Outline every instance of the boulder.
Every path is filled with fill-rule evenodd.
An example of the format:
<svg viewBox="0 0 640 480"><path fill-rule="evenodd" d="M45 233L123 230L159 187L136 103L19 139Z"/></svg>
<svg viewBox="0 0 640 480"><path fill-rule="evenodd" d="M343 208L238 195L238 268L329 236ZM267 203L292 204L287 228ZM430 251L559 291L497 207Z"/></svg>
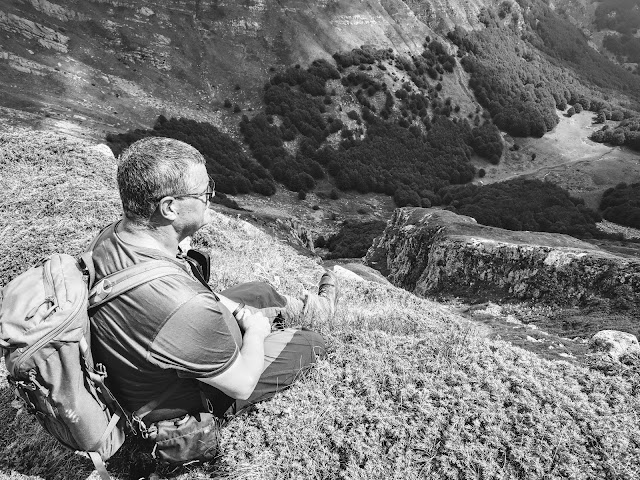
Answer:
<svg viewBox="0 0 640 480"><path fill-rule="evenodd" d="M640 260L618 256L567 235L538 232L520 232L480 225L471 217L461 216L447 210L406 207L395 211L382 236L376 239L366 255L365 262L380 271L395 285L421 295L440 293L463 296L482 296L526 300L566 306L594 305L604 301L615 307L625 308L640 307Z"/></svg>
<svg viewBox="0 0 640 480"><path fill-rule="evenodd" d="M620 361L621 357L632 355L640 355L640 345L636 336L629 333L613 330L602 330L593 335L589 342L589 350L593 353L607 354L615 361Z"/></svg>
<svg viewBox="0 0 640 480"><path fill-rule="evenodd" d="M111 149L105 144L97 144L90 147L89 147L91 150L95 152L105 156L110 159L114 159L115 161L115 157Z"/></svg>

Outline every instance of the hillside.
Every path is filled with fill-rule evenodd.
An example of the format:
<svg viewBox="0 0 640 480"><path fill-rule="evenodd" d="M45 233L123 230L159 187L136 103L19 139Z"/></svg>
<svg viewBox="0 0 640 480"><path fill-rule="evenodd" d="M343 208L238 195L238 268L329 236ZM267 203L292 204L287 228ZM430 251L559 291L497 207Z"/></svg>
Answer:
<svg viewBox="0 0 640 480"><path fill-rule="evenodd" d="M441 0L428 2L420 0L368 0L355 4L342 0L313 2L254 0L238 3L203 0L193 2L167 1L98 0L63 2L44 0L7 0L0 8L0 31L4 36L0 52L1 116L79 135L102 137L105 133L150 125L159 114L209 121L229 131L234 131L240 117L225 111L223 102L227 99L247 112L258 108L261 88L273 71L296 64L307 66L315 59L328 59L335 53L366 45L384 49L389 48L400 54L419 54L426 35L446 42L447 34L456 27L469 31L481 31L496 24L505 38L515 35L524 39L535 48L551 45L534 27L537 17L565 22L539 0L500 1L496 0ZM445 94L463 98L468 90L466 77L445 86ZM558 15L569 10L574 1L565 0L555 5ZM575 55L582 57L590 53L576 46ZM590 16L583 16L578 25L589 25ZM617 91L621 99L634 93Z"/></svg>
<svg viewBox="0 0 640 480"><path fill-rule="evenodd" d="M56 3L45 0L20 1L10 0L0 7L0 29L5 35L0 54L0 90L4 93L1 106L14 109L4 114L25 115L36 123L81 134L103 136L105 132L149 125L161 112L167 116L183 116L222 125L231 121L236 125L240 116L230 117L221 111L225 98L239 104L243 109L255 106L259 92L271 68L298 63L307 64L317 58L328 58L337 51L368 44L390 47L406 52L419 48L425 35L433 32L401 1L369 0L356 6L347 1L311 2L260 0L236 3L207 0L192 2L172 1L97 1Z"/></svg>
<svg viewBox="0 0 640 480"><path fill-rule="evenodd" d="M631 368L606 374L590 369L579 362L552 361L499 340L488 340L485 329L462 318L448 307L415 296L403 290L342 274L341 310L333 322L318 327L328 337L329 357L294 387L247 414L230 420L224 428L219 461L210 465L158 470L161 478L425 478L478 478L577 479L602 478L635 479L640 473L640 426L635 422L640 406L638 371ZM117 193L114 188L114 160L85 143L52 133L12 130L0 133L1 194L0 253L4 259L0 279L2 284L41 256L57 250L77 254L100 226L118 217ZM323 269L312 259L297 255L293 249L240 220L217 213L215 222L193 241L211 251L213 263L212 286L221 289L241 281L267 280L286 293L300 293L301 286L312 288ZM0 434L0 479L53 478L86 478L91 469L87 460L63 451L50 441L24 411L18 410L4 376L0 374L0 421L5 427ZM130 443L109 465L116 478L139 478L148 474L149 463Z"/></svg>

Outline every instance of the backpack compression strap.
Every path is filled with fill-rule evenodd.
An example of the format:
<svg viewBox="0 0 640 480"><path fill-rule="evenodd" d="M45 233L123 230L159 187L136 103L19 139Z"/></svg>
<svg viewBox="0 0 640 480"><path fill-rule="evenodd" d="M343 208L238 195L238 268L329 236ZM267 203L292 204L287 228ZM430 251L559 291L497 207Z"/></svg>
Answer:
<svg viewBox="0 0 640 480"><path fill-rule="evenodd" d="M111 480L101 456L95 451L91 451L87 453L98 473L101 479L102 480Z"/></svg>

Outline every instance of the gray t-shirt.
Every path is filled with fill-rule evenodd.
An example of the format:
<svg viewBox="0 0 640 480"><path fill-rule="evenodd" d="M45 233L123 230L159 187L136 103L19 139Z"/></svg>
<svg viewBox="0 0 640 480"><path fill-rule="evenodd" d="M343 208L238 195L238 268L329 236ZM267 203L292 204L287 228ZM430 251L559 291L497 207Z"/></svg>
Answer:
<svg viewBox="0 0 640 480"><path fill-rule="evenodd" d="M188 412L203 411L200 387L208 387L195 379L215 376L226 370L235 360L242 345L242 336L236 321L228 310L216 300L213 294L195 278L191 280L178 273L156 279L132 289L99 308L91 320L92 351L96 361L104 364L107 369L109 386L125 408L134 411L160 395L176 382L181 384L167 401L147 418L154 420L176 417ZM101 234L94 248L93 255L97 281L107 275L141 262L160 259L179 264L192 277L190 268L185 261L171 257L158 250L134 246L123 241L115 231L116 223L106 228Z"/></svg>

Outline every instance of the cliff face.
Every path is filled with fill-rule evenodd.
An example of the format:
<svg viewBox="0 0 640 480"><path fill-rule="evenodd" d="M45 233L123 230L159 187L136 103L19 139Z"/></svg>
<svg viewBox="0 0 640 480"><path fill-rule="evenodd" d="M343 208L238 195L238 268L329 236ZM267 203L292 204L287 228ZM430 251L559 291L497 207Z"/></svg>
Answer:
<svg viewBox="0 0 640 480"><path fill-rule="evenodd" d="M458 24L466 28L484 28L477 18L487 6L499 8L500 0L366 0L355 2L344 0L246 0L238 2L226 0L69 0L5 0L0 5L0 117L4 107L29 113L48 128L58 129L66 123L99 131L124 130L136 125L147 128L161 112L166 116L183 116L211 122L224 129L226 117L222 105L227 98L247 110L255 105L272 67L299 63L305 65L316 58L328 58L337 51L345 51L365 44L381 48L391 48L403 54L420 53L426 35L436 38ZM513 1L511 9L518 10L518 4Z"/></svg>
<svg viewBox="0 0 640 480"><path fill-rule="evenodd" d="M565 235L528 232L516 232L479 225L473 218L438 209L404 208L396 210L383 235L376 240L366 256L367 263L383 272L392 283L420 295L440 292L456 295L490 295L564 305L590 305L601 302L623 308L640 307L640 261L615 256L589 244Z"/></svg>

